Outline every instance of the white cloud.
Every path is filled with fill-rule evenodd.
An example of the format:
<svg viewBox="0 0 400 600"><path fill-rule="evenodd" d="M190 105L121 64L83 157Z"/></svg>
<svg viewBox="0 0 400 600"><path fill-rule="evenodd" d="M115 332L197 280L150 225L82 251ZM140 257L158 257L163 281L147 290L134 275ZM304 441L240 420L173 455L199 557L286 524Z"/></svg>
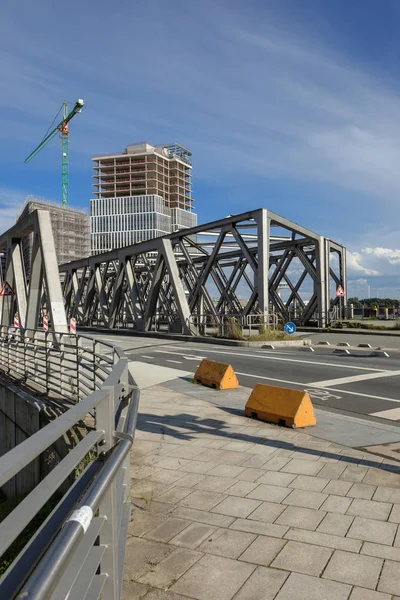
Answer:
<svg viewBox="0 0 400 600"><path fill-rule="evenodd" d="M386 261L393 265L396 265L400 263L400 249L394 249L378 247L373 248L363 248L362 253L376 258L380 260Z"/></svg>
<svg viewBox="0 0 400 600"><path fill-rule="evenodd" d="M368 268L361 264L365 257L359 252L351 252L347 251L347 270L349 275L353 275L362 274L370 276L376 276L380 274L379 272L374 269Z"/></svg>

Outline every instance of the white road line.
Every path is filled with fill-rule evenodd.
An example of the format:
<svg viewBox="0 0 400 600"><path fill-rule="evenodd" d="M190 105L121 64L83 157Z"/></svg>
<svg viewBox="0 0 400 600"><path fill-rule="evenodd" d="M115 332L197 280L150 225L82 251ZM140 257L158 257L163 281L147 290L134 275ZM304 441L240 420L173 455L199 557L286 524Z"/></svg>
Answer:
<svg viewBox="0 0 400 600"><path fill-rule="evenodd" d="M373 413L370 413L371 416L379 417L392 420L399 420L400 418L400 408L395 408L397 409L391 409L377 412Z"/></svg>
<svg viewBox="0 0 400 600"><path fill-rule="evenodd" d="M343 369L347 368L347 369L367 371L373 371L381 373L387 371L384 369L379 369L368 367L355 366L336 363L330 363L307 360L285 358L274 356L265 356L257 354L249 354L230 352L213 350L209 350L206 352L211 353L253 358L259 358L265 360L270 360L299 363L311 365L318 365L326 367L333 367ZM155 350L154 352L160 353L173 354L181 356L181 352L176 352L164 350Z"/></svg>
<svg viewBox="0 0 400 600"><path fill-rule="evenodd" d="M246 373L240 373L235 371L237 375L240 375L253 378L260 379L264 379L270 381L275 381L281 383L285 383L293 385L300 386L303 390L308 386L318 388L318 383L312 384L308 384L299 382L284 380L277 379L264 376L257 375ZM336 388L323 388L330 391L337 392L342 394L346 394L375 399L389 401L397 403L400 403L400 400L391 398L372 395L345 390Z"/></svg>
<svg viewBox="0 0 400 600"><path fill-rule="evenodd" d="M153 356L141 355L142 358L151 359L153 360L154 358Z"/></svg>
<svg viewBox="0 0 400 600"><path fill-rule="evenodd" d="M182 361L179 361L166 359L166 363L167 362L178 364L182 364Z"/></svg>
<svg viewBox="0 0 400 600"><path fill-rule="evenodd" d="M379 373L373 373L347 377L327 380L323 381L316 381L309 384L309 385L314 386L321 388L330 387L333 385L341 385L361 381L380 378L387 377L396 376L400 376L400 370L395 371L386 371Z"/></svg>

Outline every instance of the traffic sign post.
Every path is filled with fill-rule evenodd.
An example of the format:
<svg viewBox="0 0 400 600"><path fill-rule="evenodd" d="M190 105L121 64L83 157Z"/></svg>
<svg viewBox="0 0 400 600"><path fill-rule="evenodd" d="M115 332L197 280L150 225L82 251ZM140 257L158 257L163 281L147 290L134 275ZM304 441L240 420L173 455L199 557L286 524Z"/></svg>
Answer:
<svg viewBox="0 0 400 600"><path fill-rule="evenodd" d="M290 335L295 333L297 328L296 329L296 325L292 322L287 322L284 327L284 329L285 333L290 334Z"/></svg>
<svg viewBox="0 0 400 600"><path fill-rule="evenodd" d="M43 318L43 328L47 333L49 326L49 322L47 314L45 314Z"/></svg>
<svg viewBox="0 0 400 600"><path fill-rule="evenodd" d="M19 318L18 313L19 312L15 313L14 318L14 327L19 327Z"/></svg>

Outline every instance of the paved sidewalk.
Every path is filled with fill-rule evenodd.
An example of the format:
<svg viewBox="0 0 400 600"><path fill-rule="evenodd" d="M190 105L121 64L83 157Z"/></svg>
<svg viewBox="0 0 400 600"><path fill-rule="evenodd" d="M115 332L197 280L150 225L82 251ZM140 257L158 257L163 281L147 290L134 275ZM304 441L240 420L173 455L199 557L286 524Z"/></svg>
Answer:
<svg viewBox="0 0 400 600"><path fill-rule="evenodd" d="M400 600L400 464L310 436L307 432L280 428L233 414L228 408L217 407L207 401L203 387L201 398L157 385L143 391L132 463L132 517L127 545L123 598L153 600Z"/></svg>

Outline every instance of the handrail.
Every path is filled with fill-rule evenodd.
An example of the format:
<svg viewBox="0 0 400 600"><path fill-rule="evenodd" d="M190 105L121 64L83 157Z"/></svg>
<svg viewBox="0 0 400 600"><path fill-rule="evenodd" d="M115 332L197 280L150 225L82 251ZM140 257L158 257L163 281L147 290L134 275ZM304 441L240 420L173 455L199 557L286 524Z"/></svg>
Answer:
<svg viewBox="0 0 400 600"><path fill-rule="evenodd" d="M99 470L92 461L87 464L76 483L85 482L86 492L80 501L67 490L49 517L34 535L35 541L43 538L45 551L32 558L30 540L0 580L0 597L9 599L84 598L88 592L87 581L91 580L91 597L118 600L121 594L124 552L116 551L118 541L124 543L130 512L130 451L134 438L139 400L139 391L129 373L128 360L120 349L88 337L33 330L18 330L8 327L0 327L0 367L11 379L38 382L34 380L40 371L40 382L47 391L56 389L67 404L65 412L3 456L0 465L0 487L9 481L47 448L91 413L94 418L94 430L77 443L67 455L0 524L1 553L7 549L59 487L67 482L76 465L80 463L92 447L103 464ZM50 532L47 523L60 510L64 514L56 532ZM92 577L86 578L83 574L94 569ZM65 516L72 511L72 515L66 521Z"/></svg>

